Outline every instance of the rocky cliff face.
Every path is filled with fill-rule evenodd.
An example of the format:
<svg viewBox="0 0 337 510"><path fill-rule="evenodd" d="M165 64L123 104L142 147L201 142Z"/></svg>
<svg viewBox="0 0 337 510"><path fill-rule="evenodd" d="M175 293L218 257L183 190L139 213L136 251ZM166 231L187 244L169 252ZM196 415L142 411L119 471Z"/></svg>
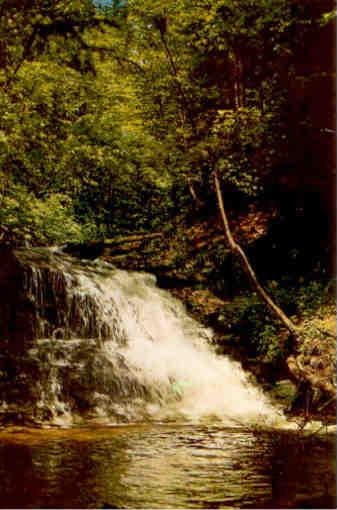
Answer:
<svg viewBox="0 0 337 510"><path fill-rule="evenodd" d="M0 420L5 421L41 421L66 414L67 408L80 412L94 408L93 388L103 390L105 384L115 396L118 392L114 378L115 368L99 351L101 343L109 337L122 339L123 334L119 331L113 316L105 317L95 293L95 283L90 287L91 273L104 273L104 264L99 267L92 265L81 266L80 262L63 255L59 256L48 249L23 249L11 250L7 248L0 251ZM106 377L106 373L111 373L111 377ZM118 369L124 370L121 364ZM125 380L128 376L125 370Z"/></svg>
<svg viewBox="0 0 337 510"><path fill-rule="evenodd" d="M48 250L43 249L27 250L15 250L5 249L0 252L0 339L6 343L8 349L12 354L23 352L30 346L36 338L68 338L72 337L85 338L105 338L109 333L109 326L100 320L97 305L91 297L76 289L78 275L69 269L73 262L67 261L66 256L59 259Z"/></svg>

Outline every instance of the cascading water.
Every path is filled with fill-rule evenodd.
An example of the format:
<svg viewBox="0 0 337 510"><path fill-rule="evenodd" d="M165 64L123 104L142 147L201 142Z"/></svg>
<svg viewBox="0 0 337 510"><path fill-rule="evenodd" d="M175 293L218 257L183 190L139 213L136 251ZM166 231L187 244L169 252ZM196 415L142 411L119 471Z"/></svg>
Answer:
<svg viewBox="0 0 337 510"><path fill-rule="evenodd" d="M30 375L29 408L34 420L61 423L71 423L83 419L100 419L111 423L137 421L149 419L158 420L184 419L191 420L215 417L231 425L255 423L273 424L283 420L281 413L274 408L260 390L251 384L239 364L225 357L216 355L212 346L212 332L189 317L181 303L155 285L155 277L148 274L122 271L103 261L81 263L62 254L49 252L42 264L34 257L24 264L23 292L35 310L35 339L23 356L22 370ZM3 392L2 411L9 407Z"/></svg>

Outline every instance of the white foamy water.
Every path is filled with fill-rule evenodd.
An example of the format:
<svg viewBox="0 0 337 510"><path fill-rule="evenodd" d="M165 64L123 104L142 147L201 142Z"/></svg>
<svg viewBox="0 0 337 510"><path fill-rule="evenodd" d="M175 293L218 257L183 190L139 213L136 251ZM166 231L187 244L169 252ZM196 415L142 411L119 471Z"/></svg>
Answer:
<svg viewBox="0 0 337 510"><path fill-rule="evenodd" d="M173 418L178 415L191 420L196 420L206 417L214 417L232 424L264 423L269 424L276 423L284 420L282 414L272 406L259 388L252 385L239 363L232 361L226 357L217 355L212 345L212 331L203 327L190 317L181 303L172 297L170 293L156 287L155 278L151 275L114 269L108 277L80 275L80 287L86 292L95 295L103 318L108 321L112 318L120 325L117 337L103 341L102 348L104 353L112 362L117 356L122 358L133 379L149 390L152 400L143 402L145 413L155 418ZM122 345L118 336L121 332L124 340Z"/></svg>

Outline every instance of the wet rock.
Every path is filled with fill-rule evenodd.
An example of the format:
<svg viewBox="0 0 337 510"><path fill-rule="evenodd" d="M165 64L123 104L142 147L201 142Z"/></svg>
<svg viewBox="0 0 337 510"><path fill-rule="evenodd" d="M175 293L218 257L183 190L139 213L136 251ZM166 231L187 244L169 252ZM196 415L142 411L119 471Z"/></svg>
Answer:
<svg viewBox="0 0 337 510"><path fill-rule="evenodd" d="M14 353L23 351L33 340L35 335L34 305L24 290L25 274L25 270L24 266L13 250L3 247L0 251L0 340L3 346L8 345L9 350Z"/></svg>
<svg viewBox="0 0 337 510"><path fill-rule="evenodd" d="M47 338L64 339L73 337L82 338L106 338L110 333L109 323L103 320L94 297L89 293L84 293L78 288L77 275L72 261L68 261L64 256L59 258L49 250L6 250L0 250L0 339L8 345L9 352L14 354L26 351L33 343L36 338Z"/></svg>

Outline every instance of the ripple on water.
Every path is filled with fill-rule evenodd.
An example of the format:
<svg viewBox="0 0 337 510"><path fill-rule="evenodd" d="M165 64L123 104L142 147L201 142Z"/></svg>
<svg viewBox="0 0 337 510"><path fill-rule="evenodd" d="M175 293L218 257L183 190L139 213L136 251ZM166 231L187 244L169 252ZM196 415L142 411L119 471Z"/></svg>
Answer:
<svg viewBox="0 0 337 510"><path fill-rule="evenodd" d="M259 431L222 428L218 426L137 425L128 427L88 428L67 430L27 430L1 431L0 439L1 508L100 508L104 507L130 508L312 508L320 502L319 508L335 508L335 455L334 436L308 437L291 432Z"/></svg>

